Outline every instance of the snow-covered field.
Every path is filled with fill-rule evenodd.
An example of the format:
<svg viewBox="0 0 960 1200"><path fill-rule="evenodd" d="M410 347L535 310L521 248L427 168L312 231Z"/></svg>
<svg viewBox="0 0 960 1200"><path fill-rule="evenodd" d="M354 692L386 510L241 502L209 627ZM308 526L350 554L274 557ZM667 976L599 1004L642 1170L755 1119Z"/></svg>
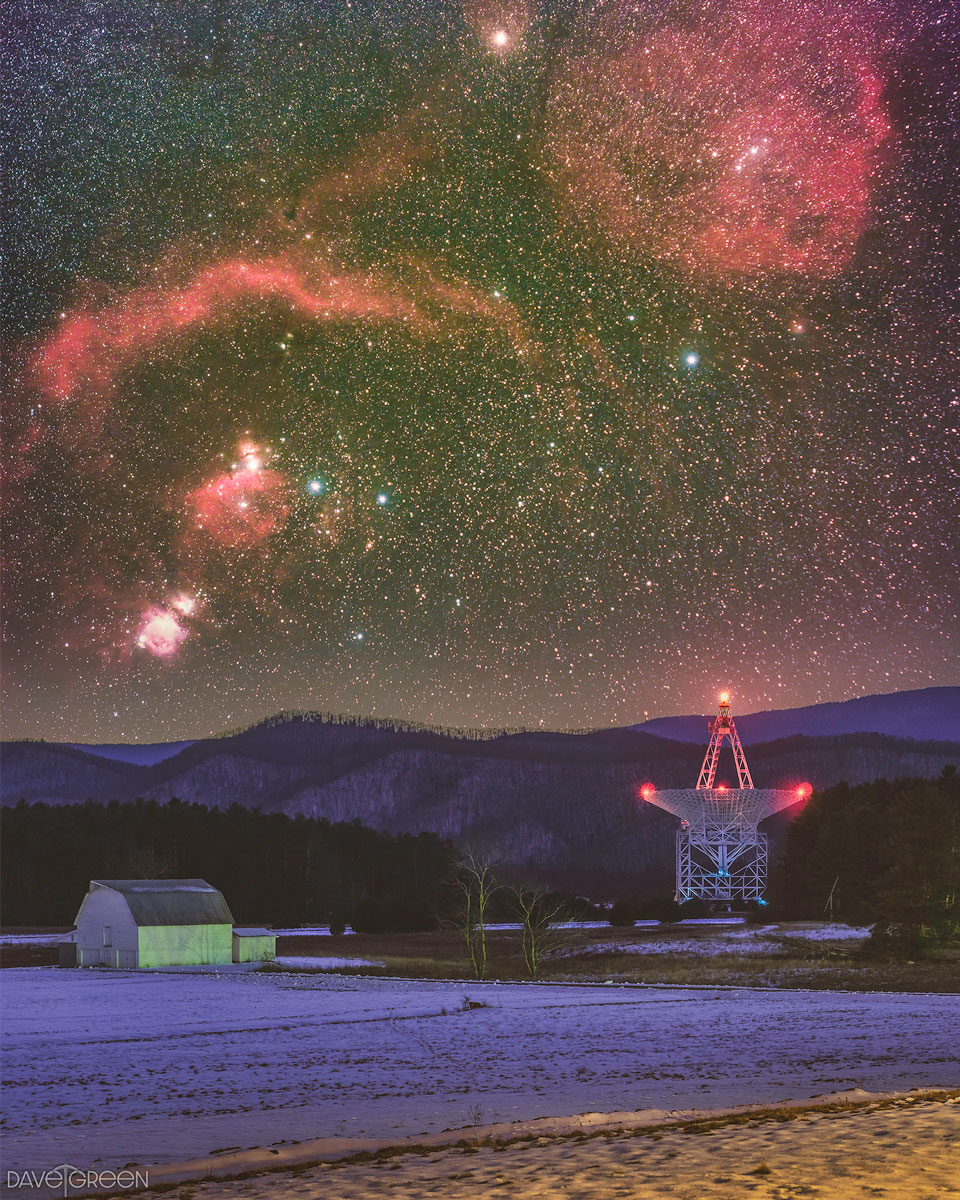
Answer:
<svg viewBox="0 0 960 1200"><path fill-rule="evenodd" d="M960 1194L960 1103L904 1098L886 1107L867 1106L842 1113L807 1113L793 1120L728 1124L693 1136L685 1129L658 1129L654 1137L613 1132L602 1137L538 1137L533 1141L483 1146L468 1155L458 1147L428 1155L409 1154L383 1161L355 1162L332 1169L326 1164L286 1175L262 1174L254 1178L199 1183L190 1187L192 1200L275 1200L279 1196L310 1200L415 1200L437 1195L445 1200L484 1200L504 1196L560 1200L800 1200L803 1196L815 1200L947 1200Z"/></svg>
<svg viewBox="0 0 960 1200"><path fill-rule="evenodd" d="M708 930L698 929L693 937L682 927L696 922L684 922L669 926L656 924L657 931L632 940L591 942L587 947L572 947L567 953L579 956L609 954L672 954L711 957L724 954L751 955L784 953L798 947L790 945L804 940L818 943L843 942L852 945L861 943L869 935L869 928L822 923L779 925L748 925L744 923L726 927L720 926Z"/></svg>
<svg viewBox="0 0 960 1200"><path fill-rule="evenodd" d="M777 925L766 927L760 927L760 932L775 930L778 936L816 941L862 941L870 934L870 926L852 926L835 923L794 923L789 925Z"/></svg>
<svg viewBox="0 0 960 1200"><path fill-rule="evenodd" d="M219 1149L335 1135L394 1136L493 1121L623 1109L706 1107L804 1097L854 1085L880 1090L960 1083L960 1006L955 995L872 994L577 985L469 984L293 973L149 973L16 968L2 972L5 1167L9 1169L61 1163L114 1165L179 1161ZM486 1007L466 1007L466 997Z"/></svg>

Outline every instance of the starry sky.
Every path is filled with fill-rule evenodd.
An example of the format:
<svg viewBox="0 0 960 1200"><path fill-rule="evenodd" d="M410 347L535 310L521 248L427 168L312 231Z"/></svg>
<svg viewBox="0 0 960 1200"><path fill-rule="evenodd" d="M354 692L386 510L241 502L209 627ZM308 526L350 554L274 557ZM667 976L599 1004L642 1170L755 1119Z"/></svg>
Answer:
<svg viewBox="0 0 960 1200"><path fill-rule="evenodd" d="M150 740L213 734L288 708L345 712L465 726L593 727L712 707L719 686L729 688L738 712L956 681L960 630L957 267L960 14L936 0L241 0L226 3L16 0L4 10L9 136L4 161L4 735L74 740Z"/></svg>

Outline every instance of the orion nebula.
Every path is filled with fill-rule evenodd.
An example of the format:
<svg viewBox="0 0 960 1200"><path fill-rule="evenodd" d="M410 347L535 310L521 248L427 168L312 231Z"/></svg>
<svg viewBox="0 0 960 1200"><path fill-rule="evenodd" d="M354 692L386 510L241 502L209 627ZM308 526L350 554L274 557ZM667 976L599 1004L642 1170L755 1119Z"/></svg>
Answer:
<svg viewBox="0 0 960 1200"><path fill-rule="evenodd" d="M177 614L159 606L152 606L145 614L136 635L136 645L158 658L169 658L175 654L184 640L188 637L188 630L179 622Z"/></svg>
<svg viewBox="0 0 960 1200"><path fill-rule="evenodd" d="M16 99L7 165L4 438L4 708L8 734L112 741L194 736L298 707L395 716L462 725L594 726L698 707L718 676L736 681L742 708L952 682L957 633L958 421L954 247L957 12L932 0L720 0L651 4L469 0L454 5L332 6L287 0L268 9L242 0L219 13L107 3L16 5L5 14L8 90Z"/></svg>

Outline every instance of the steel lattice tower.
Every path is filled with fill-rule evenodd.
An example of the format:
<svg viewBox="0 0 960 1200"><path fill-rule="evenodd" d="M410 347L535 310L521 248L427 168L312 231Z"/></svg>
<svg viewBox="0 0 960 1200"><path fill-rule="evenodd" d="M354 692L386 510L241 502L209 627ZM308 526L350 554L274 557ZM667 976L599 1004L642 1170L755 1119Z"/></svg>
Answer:
<svg viewBox="0 0 960 1200"><path fill-rule="evenodd" d="M709 741L696 788L659 791L648 785L641 789L642 798L679 817L682 823L677 833L676 854L677 883L676 898L680 901L697 898L722 906L741 900L763 901L768 861L767 836L758 830L759 821L803 799L808 793L808 784L794 789L756 789L730 711L729 696L723 693L717 716L709 725ZM725 740L730 742L738 775L738 788L715 787L717 764Z"/></svg>
<svg viewBox="0 0 960 1200"><path fill-rule="evenodd" d="M724 692L720 698L720 703L717 717L709 726L710 739L701 769L696 789L713 789L717 765L724 741L729 739L738 774L739 789L753 789L753 782L734 722L730 714L729 696Z"/></svg>

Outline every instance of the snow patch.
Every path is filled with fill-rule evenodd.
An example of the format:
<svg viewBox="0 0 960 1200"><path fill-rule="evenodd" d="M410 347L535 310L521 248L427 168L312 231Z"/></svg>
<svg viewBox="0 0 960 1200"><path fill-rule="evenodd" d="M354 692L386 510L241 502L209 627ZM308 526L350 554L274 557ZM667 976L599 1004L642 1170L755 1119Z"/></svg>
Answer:
<svg viewBox="0 0 960 1200"><path fill-rule="evenodd" d="M0 945L15 945L38 946L56 945L61 942L75 940L75 930L61 933L49 934L0 934Z"/></svg>
<svg viewBox="0 0 960 1200"><path fill-rule="evenodd" d="M283 956L279 956L272 960L275 965L299 969L334 970L343 968L366 967L385 967L385 962L360 958L342 957Z"/></svg>
<svg viewBox="0 0 960 1200"><path fill-rule="evenodd" d="M722 928L708 934L695 937L685 937L667 931L679 929L686 921L673 926L659 926L660 935L642 937L635 940L594 943L559 951L561 955L582 956L606 954L657 955L682 955L705 958L726 954L753 955L784 953L787 949L783 941L844 942L862 942L869 934L869 927L856 927L830 923L749 926L745 924L736 928Z"/></svg>
<svg viewBox="0 0 960 1200"><path fill-rule="evenodd" d="M270 928L270 932L279 937L298 937L331 936L330 925L316 925L312 926L285 928ZM344 935L354 935L354 930L348 924L344 931Z"/></svg>

